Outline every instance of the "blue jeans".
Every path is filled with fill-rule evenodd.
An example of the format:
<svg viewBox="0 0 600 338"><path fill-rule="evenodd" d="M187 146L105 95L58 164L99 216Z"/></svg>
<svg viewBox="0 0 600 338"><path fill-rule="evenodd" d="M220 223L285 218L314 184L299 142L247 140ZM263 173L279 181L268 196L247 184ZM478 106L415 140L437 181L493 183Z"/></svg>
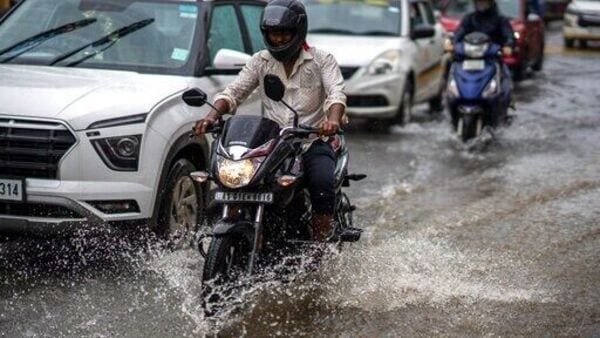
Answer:
<svg viewBox="0 0 600 338"><path fill-rule="evenodd" d="M335 179L334 174L336 162L335 154L330 144L321 140L317 140L312 145L307 152L303 154L304 175L307 179L307 184L309 191L314 214L325 215L333 215L335 202Z"/></svg>

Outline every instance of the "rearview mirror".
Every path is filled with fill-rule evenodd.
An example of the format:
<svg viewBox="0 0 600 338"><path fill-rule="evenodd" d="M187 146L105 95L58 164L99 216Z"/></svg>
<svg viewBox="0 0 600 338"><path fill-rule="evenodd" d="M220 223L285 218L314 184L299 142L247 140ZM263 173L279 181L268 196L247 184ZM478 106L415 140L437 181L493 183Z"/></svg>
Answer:
<svg viewBox="0 0 600 338"><path fill-rule="evenodd" d="M275 75L271 74L267 74L264 78L264 86L265 94L272 100L277 102L281 101L285 93L285 89L284 85L280 79L280 78Z"/></svg>
<svg viewBox="0 0 600 338"><path fill-rule="evenodd" d="M236 69L240 70L251 58L251 56L242 52L237 51L228 49L220 49L215 56L213 62L214 68L219 69Z"/></svg>
<svg viewBox="0 0 600 338"><path fill-rule="evenodd" d="M433 26L425 24L420 24L416 26L412 29L412 31L410 37L414 40L433 37L435 34L435 29Z"/></svg>
<svg viewBox="0 0 600 338"><path fill-rule="evenodd" d="M194 107L200 107L206 104L207 102L207 94L201 90L196 88L193 88L183 93L182 96L183 101L188 105Z"/></svg>
<svg viewBox="0 0 600 338"><path fill-rule="evenodd" d="M541 18L538 14L534 13L529 13L527 17L527 21L534 22L536 22L541 20Z"/></svg>

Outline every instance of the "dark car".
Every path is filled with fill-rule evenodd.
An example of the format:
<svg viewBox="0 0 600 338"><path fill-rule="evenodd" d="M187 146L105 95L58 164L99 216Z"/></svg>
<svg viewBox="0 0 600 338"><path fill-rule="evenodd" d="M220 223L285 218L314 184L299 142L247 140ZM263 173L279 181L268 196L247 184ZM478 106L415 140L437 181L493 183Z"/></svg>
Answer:
<svg viewBox="0 0 600 338"><path fill-rule="evenodd" d="M545 27L542 18L537 11L538 6L534 5L533 1L523 0L496 0L501 13L511 19L511 24L515 34L516 47L511 57L504 57L504 61L512 70L515 79L521 79L529 67L536 71L542 70L544 58L544 39ZM468 13L473 11L473 0L449 0L441 9L442 15L440 21L450 36L458 27L463 16Z"/></svg>

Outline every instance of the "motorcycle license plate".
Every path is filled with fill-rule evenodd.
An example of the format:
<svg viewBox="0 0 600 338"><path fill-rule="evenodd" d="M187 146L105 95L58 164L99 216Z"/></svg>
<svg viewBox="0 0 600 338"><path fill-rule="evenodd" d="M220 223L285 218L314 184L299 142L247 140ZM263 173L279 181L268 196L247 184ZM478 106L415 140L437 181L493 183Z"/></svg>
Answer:
<svg viewBox="0 0 600 338"><path fill-rule="evenodd" d="M463 62L463 69L466 71L475 71L482 70L485 68L485 64L484 60L466 60L464 61Z"/></svg>
<svg viewBox="0 0 600 338"><path fill-rule="evenodd" d="M24 179L14 179L0 178L0 200L9 201L19 202L23 202L25 194L24 187Z"/></svg>
<svg viewBox="0 0 600 338"><path fill-rule="evenodd" d="M214 200L221 203L231 202L252 203L262 203L269 204L273 203L273 193L258 193L236 192L216 192Z"/></svg>

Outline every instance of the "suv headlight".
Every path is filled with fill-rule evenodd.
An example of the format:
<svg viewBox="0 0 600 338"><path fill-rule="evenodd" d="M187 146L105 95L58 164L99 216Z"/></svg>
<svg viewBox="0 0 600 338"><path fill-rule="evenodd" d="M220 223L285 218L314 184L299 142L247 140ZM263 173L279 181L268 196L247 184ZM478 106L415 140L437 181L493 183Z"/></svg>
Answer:
<svg viewBox="0 0 600 338"><path fill-rule="evenodd" d="M489 43L486 43L477 45L466 43L464 45L465 53L466 57L477 58L482 58L487 50L489 46Z"/></svg>
<svg viewBox="0 0 600 338"><path fill-rule="evenodd" d="M218 171L219 181L228 188L235 189L243 187L249 184L265 157L246 159L236 161L220 157L218 161Z"/></svg>
<svg viewBox="0 0 600 338"><path fill-rule="evenodd" d="M110 168L116 171L138 171L138 165L142 135L130 135L128 136L124 136L95 139L91 141L94 148L105 164Z"/></svg>
<svg viewBox="0 0 600 338"><path fill-rule="evenodd" d="M390 50L375 58L367 68L367 74L372 76L385 75L394 72L398 70L400 66L400 60L401 58L400 51L396 50Z"/></svg>

